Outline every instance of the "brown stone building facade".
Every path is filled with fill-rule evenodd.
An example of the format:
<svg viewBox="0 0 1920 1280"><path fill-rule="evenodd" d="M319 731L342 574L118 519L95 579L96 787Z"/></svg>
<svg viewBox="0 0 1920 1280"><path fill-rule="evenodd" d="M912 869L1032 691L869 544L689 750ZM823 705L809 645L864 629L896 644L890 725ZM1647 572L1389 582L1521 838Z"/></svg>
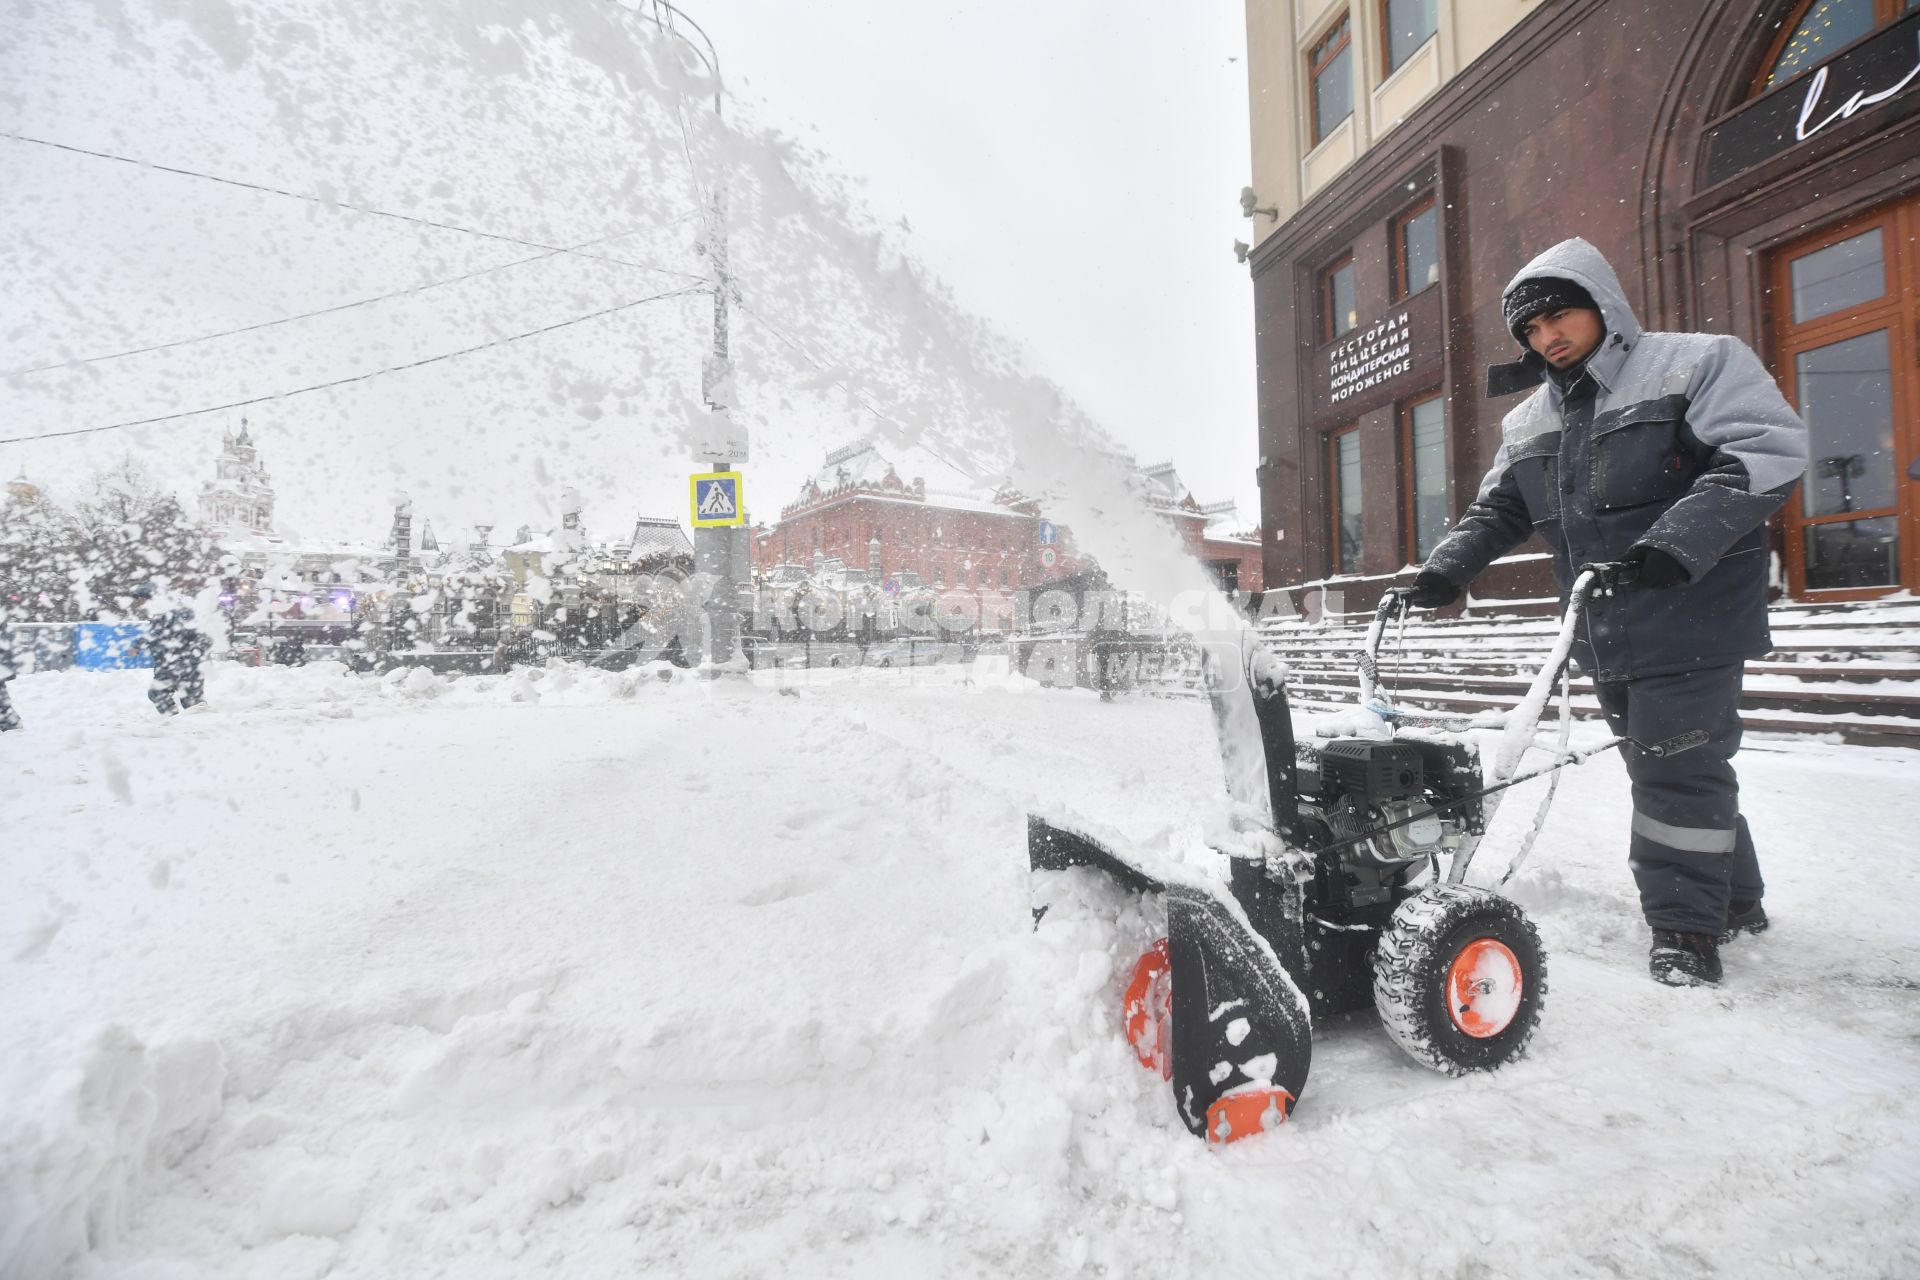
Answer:
<svg viewBox="0 0 1920 1280"><path fill-rule="evenodd" d="M1920 65L1920 0L1541 0L1401 117L1373 124L1368 144L1331 173L1313 168L1324 142L1300 158L1297 205L1283 198L1251 255L1257 339L1265 582L1300 597L1337 583L1349 609L1364 608L1412 567L1472 498L1498 444L1500 417L1518 401L1485 397L1484 368L1518 354L1498 308L1504 282L1535 253L1572 234L1589 239L1611 259L1645 328L1734 333L1758 351L1809 424L1814 465L1774 527L1783 589L1795 598L1849 600L1920 588ZM1304 95L1321 114L1340 85L1328 75L1360 17L1386 30L1413 12L1431 38L1461 0L1249 0L1250 32L1257 6L1283 5L1289 48L1299 18L1295 94L1253 94L1256 120ZM1537 540L1475 582L1476 598L1539 603L1554 596ZM1347 92L1365 101L1365 78L1346 69Z"/></svg>

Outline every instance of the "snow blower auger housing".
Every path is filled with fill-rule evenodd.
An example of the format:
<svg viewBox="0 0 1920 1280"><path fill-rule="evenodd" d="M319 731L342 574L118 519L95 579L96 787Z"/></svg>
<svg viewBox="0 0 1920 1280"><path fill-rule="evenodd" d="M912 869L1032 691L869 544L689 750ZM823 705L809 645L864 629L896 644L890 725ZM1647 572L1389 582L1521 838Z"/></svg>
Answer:
<svg viewBox="0 0 1920 1280"><path fill-rule="evenodd" d="M1250 633L1241 644L1202 646L1213 712L1235 812L1260 816L1244 847L1228 849L1225 882L1150 850L1131 848L1069 820L1029 815L1029 859L1035 873L1095 867L1132 892L1164 897L1168 933L1139 959L1124 994L1123 1025L1141 1061L1169 1078L1183 1123L1212 1142L1228 1142L1272 1127L1288 1117L1309 1076L1313 1020L1373 1007L1394 1041L1421 1063L1450 1075L1496 1068L1522 1054L1538 1021L1547 987L1544 953L1537 932L1517 905L1490 889L1463 884L1466 869L1505 788L1534 774L1511 776L1519 749L1504 750L1492 787L1483 780L1478 744L1466 730L1499 725L1400 713L1376 689L1376 662L1384 624L1406 601L1393 593L1381 602L1360 658L1362 715L1337 716L1328 727L1353 736L1295 736L1280 665ZM1531 740L1545 694L1562 671L1591 575L1577 584L1562 622L1560 642L1517 713L1529 722L1507 726L1507 741ZM1563 750L1552 770L1595 754ZM1046 877L1036 875L1036 901L1044 903Z"/></svg>

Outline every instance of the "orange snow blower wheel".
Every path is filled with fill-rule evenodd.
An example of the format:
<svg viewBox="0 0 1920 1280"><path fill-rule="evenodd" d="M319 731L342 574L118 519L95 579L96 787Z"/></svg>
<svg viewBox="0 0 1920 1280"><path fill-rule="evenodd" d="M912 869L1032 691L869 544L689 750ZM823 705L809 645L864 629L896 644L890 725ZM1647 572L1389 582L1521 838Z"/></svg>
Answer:
<svg viewBox="0 0 1920 1280"><path fill-rule="evenodd" d="M1463 1034L1478 1039L1492 1038L1507 1029L1518 1012L1524 992L1524 981L1519 960L1510 948L1495 938L1481 937L1462 948L1449 966L1446 980L1448 1009L1452 1022Z"/></svg>
<svg viewBox="0 0 1920 1280"><path fill-rule="evenodd" d="M1164 1079L1170 1079L1172 1067L1170 1049L1171 971L1167 938L1161 938L1139 958L1124 994L1123 1021L1126 1036L1143 1065L1160 1073Z"/></svg>
<svg viewBox="0 0 1920 1280"><path fill-rule="evenodd" d="M1287 1120L1295 1101L1293 1094L1282 1088L1251 1088L1219 1098L1207 1110L1206 1138L1210 1144L1222 1145L1262 1133L1277 1127Z"/></svg>

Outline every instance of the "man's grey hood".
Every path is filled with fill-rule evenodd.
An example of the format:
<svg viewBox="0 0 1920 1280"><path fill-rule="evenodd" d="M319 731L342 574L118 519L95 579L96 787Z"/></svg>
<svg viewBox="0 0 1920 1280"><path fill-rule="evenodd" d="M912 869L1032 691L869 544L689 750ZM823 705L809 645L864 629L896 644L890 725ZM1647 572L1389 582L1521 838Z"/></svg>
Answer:
<svg viewBox="0 0 1920 1280"><path fill-rule="evenodd" d="M1540 278L1570 279L1586 289L1596 302L1610 335L1616 335L1626 346L1637 342L1642 330L1613 268L1598 249L1580 237L1565 240L1542 252L1514 275L1503 291L1503 299L1524 281ZM1543 358L1521 343L1525 353L1519 361L1489 367L1487 388L1488 396L1504 396L1534 387L1544 379L1547 366Z"/></svg>

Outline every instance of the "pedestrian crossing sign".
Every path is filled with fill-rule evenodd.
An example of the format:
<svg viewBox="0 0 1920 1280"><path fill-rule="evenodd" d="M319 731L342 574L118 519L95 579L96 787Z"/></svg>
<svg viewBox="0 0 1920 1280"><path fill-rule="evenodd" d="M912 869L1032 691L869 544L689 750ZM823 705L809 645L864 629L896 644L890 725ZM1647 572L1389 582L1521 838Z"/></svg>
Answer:
<svg viewBox="0 0 1920 1280"><path fill-rule="evenodd" d="M692 523L695 528L743 525L745 520L743 478L740 472L715 472L691 476L691 495Z"/></svg>

